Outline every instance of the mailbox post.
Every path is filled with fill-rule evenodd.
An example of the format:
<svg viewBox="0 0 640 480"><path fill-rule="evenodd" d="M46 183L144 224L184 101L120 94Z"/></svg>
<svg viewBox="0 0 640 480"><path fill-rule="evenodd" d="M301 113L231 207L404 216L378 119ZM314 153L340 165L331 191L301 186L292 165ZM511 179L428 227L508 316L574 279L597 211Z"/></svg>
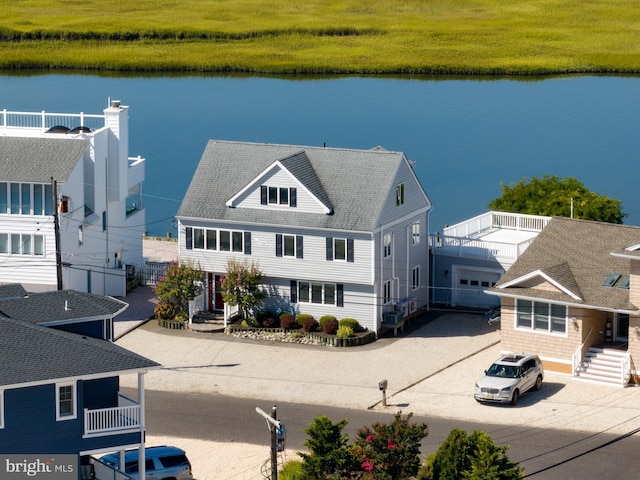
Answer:
<svg viewBox="0 0 640 480"><path fill-rule="evenodd" d="M387 406L386 401L386 391L388 383L386 379L379 382L379 390L382 391L382 405L386 407Z"/></svg>

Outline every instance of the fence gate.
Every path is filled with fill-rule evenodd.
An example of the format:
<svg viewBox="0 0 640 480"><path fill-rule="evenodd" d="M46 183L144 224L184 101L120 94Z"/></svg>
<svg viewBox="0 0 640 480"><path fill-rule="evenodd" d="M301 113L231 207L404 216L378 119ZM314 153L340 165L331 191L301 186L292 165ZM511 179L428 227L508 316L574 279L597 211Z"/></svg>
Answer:
<svg viewBox="0 0 640 480"><path fill-rule="evenodd" d="M143 268L142 281L142 285L157 285L158 281L165 276L166 271L172 263L170 262L146 262Z"/></svg>

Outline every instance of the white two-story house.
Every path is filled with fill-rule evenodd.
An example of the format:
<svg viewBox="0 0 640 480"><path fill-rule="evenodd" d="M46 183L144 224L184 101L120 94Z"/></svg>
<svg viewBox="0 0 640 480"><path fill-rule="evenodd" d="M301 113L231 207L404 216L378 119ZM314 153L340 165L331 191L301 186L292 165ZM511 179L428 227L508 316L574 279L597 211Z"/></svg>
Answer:
<svg viewBox="0 0 640 480"><path fill-rule="evenodd" d="M0 117L0 284L20 283L29 291L68 289L104 295L125 295L127 278L143 265L142 238L145 226L145 213L141 201L141 186L144 179L144 158L129 158L129 108L114 100L100 115L14 112L2 110Z"/></svg>
<svg viewBox="0 0 640 480"><path fill-rule="evenodd" d="M263 307L276 313L284 311L313 314L316 319L323 315L332 315L339 319L349 317L357 319L362 326L375 331L381 328L385 313L403 309L408 314L428 303L428 215L432 206L416 176L411 163L403 153L388 151L380 147L367 150L219 141L211 140L207 146L177 215L179 223L179 259L197 263L206 273L206 305L209 310L223 310L224 306L219 289L229 259L254 262L265 276L265 287L269 294Z"/></svg>

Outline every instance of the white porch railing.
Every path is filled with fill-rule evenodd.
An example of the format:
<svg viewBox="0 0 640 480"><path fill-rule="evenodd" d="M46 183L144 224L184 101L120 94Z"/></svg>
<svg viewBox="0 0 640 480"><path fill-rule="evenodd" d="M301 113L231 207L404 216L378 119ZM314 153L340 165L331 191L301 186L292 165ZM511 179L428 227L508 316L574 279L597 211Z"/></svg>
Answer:
<svg viewBox="0 0 640 480"><path fill-rule="evenodd" d="M472 218L460 223L447 227L443 229L443 235L451 237L469 237L492 228L509 229L514 230L525 231L540 232L549 221L550 217L531 215L491 211Z"/></svg>
<svg viewBox="0 0 640 480"><path fill-rule="evenodd" d="M628 385L631 377L631 353L628 349L621 364L622 371L621 374L622 386L624 387Z"/></svg>
<svg viewBox="0 0 640 480"><path fill-rule="evenodd" d="M89 435L108 432L116 432L120 430L127 430L139 428L141 424L141 416L140 405L133 400L123 395L119 394L119 406L115 407L96 409L92 410L84 409L84 431L85 435Z"/></svg>
<svg viewBox="0 0 640 480"><path fill-rule="evenodd" d="M593 331L593 327L591 327L587 335L583 341L579 346L574 353L572 357L572 376L575 377L578 372L578 369L582 360L582 350L588 339Z"/></svg>
<svg viewBox="0 0 640 480"><path fill-rule="evenodd" d="M101 115L80 113L74 114L38 112L25 112L7 111L5 108L2 112L0 128L5 129L11 128L34 129L39 129L45 131L55 126L64 126L72 129L80 126L87 127L93 130L102 129L105 125L105 116Z"/></svg>

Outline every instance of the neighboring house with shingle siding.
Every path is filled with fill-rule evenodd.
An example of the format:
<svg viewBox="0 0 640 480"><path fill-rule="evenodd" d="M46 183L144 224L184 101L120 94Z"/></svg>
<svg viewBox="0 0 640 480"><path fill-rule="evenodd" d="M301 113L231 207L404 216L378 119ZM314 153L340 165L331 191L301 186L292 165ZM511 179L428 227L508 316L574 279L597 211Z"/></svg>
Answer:
<svg viewBox="0 0 640 480"><path fill-rule="evenodd" d="M622 385L630 381L638 383L637 367L640 363L640 227L627 226L554 217L489 293L501 298L501 349L506 352L531 352L539 354L548 370L566 373L582 378Z"/></svg>
<svg viewBox="0 0 640 480"><path fill-rule="evenodd" d="M0 370L0 450L4 454L32 454L45 455L68 454L79 455L84 464L91 455L139 447L144 452L145 433L144 412L144 375L148 370L160 368L159 364L120 347L108 341L46 327L15 318L0 318L0 363L5 367ZM125 397L119 390L120 375L138 375L138 391L135 399Z"/></svg>
<svg viewBox="0 0 640 480"><path fill-rule="evenodd" d="M362 150L220 141L213 140L208 143L177 215L179 223L179 259L198 263L206 273L206 309L224 310L219 288L229 259L255 261L264 274L269 296L264 304L267 309L312 314L317 319L323 315L356 318L362 326L377 332L381 327L384 313L400 308L415 309L426 306L428 299L428 218L431 204L405 155L380 148Z"/></svg>
<svg viewBox="0 0 640 480"><path fill-rule="evenodd" d="M30 291L55 290L61 282L62 288L107 295L125 296L126 292L126 264L143 267L142 241L145 225L145 212L141 205L141 185L144 178L144 158L129 158L128 108L114 101L101 115L35 113L2 111L0 124L0 283L21 283ZM56 239L56 222L59 234Z"/></svg>

